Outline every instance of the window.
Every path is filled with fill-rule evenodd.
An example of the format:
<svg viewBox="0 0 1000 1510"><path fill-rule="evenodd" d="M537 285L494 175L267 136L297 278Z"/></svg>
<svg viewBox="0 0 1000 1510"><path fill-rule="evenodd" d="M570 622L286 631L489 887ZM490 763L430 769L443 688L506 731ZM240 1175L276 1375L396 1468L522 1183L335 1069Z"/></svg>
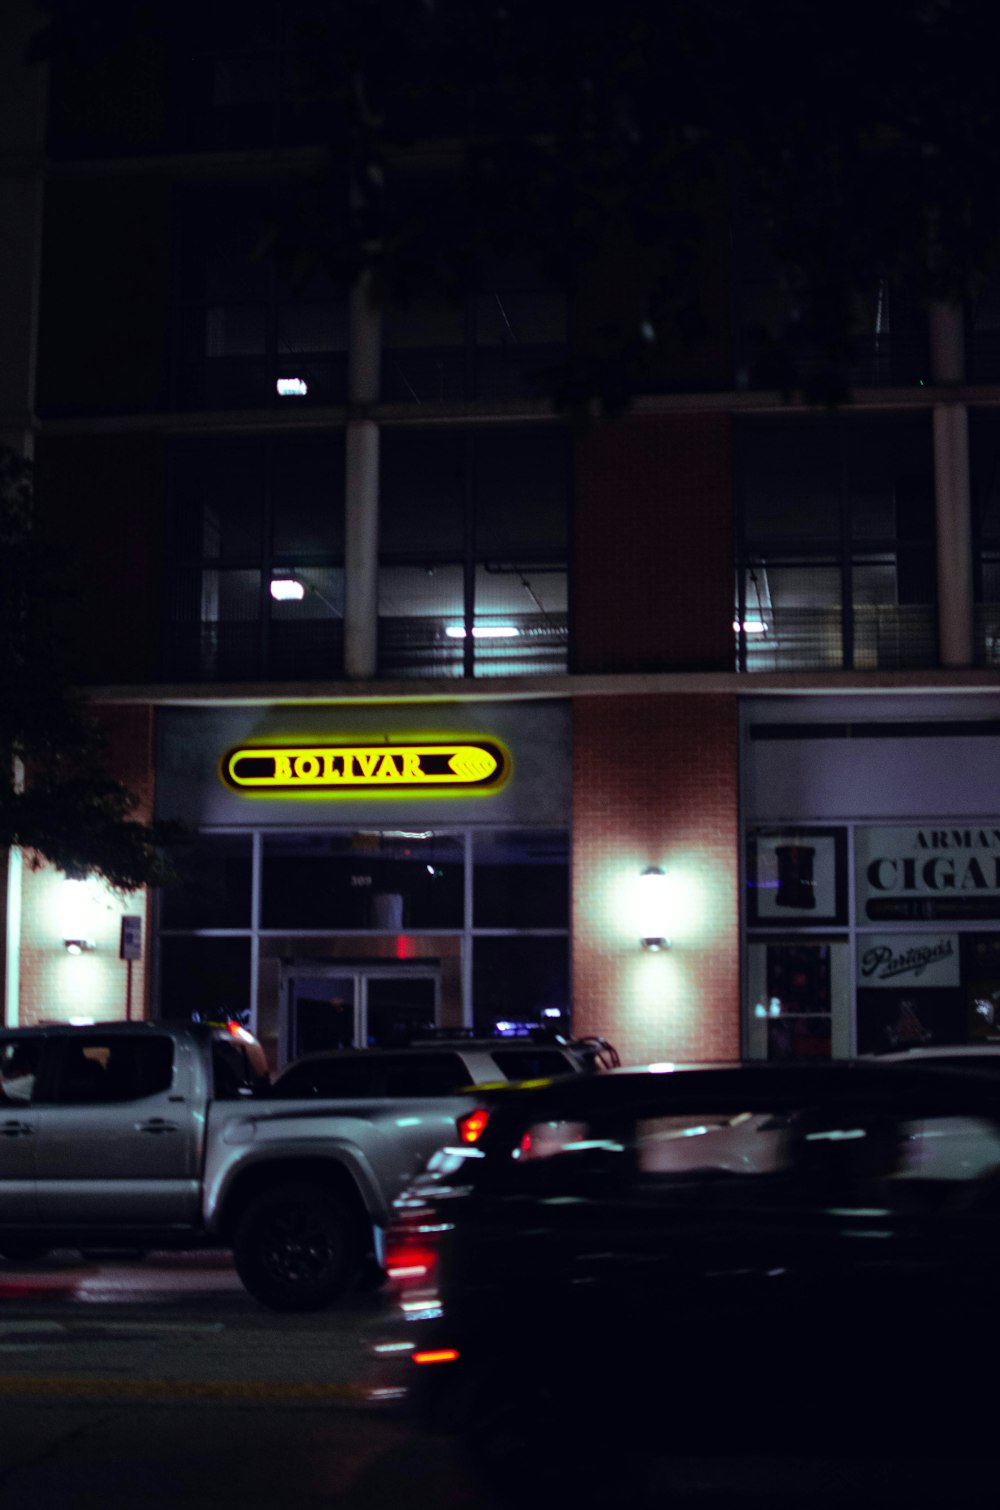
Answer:
<svg viewBox="0 0 1000 1510"><path fill-rule="evenodd" d="M59 1047L53 1098L57 1104L72 1105L137 1100L164 1092L171 1086L173 1071L173 1042L166 1036L104 1036L88 1033L63 1040Z"/></svg>
<svg viewBox="0 0 1000 1510"><path fill-rule="evenodd" d="M572 1073L571 1065L563 1054L554 1049L523 1048L519 1049L492 1049L492 1057L505 1078L516 1080L552 1077Z"/></svg>
<svg viewBox="0 0 1000 1510"><path fill-rule="evenodd" d="M227 937L166 935L159 940L159 984L158 1017L165 1019L217 1021L242 1020L250 1001L250 944L248 931L246 937Z"/></svg>
<svg viewBox="0 0 1000 1510"><path fill-rule="evenodd" d="M473 839L474 877L473 918L477 928L547 927L567 927L569 919L569 871L568 836L564 830L509 831L491 830L475 834Z"/></svg>
<svg viewBox="0 0 1000 1510"><path fill-rule="evenodd" d="M510 934L505 936L476 936L473 943L475 1025L477 1032L487 1036L495 1032L499 1023L543 1024L567 1032L570 1019L568 938L564 935L548 937Z"/></svg>
<svg viewBox="0 0 1000 1510"><path fill-rule="evenodd" d="M281 1057L365 1043L394 1048L441 1019L492 1035L498 1022L571 1033L569 977L569 837L566 829L511 829L262 831L258 834L205 832L181 851L180 880L160 896L156 1014L162 1020L245 1021L248 1010L265 1039L284 1021ZM276 966L294 960L294 989L290 994ZM362 997L351 982L359 971L367 975ZM472 959L471 981L461 962ZM511 1042L511 1052L522 1052L524 1043Z"/></svg>
<svg viewBox="0 0 1000 1510"><path fill-rule="evenodd" d="M736 468L738 507L737 575L734 623L737 668L741 670L868 669L932 666L937 660L934 502L930 420L920 418L763 420L743 422L736 427Z"/></svg>
<svg viewBox="0 0 1000 1510"><path fill-rule="evenodd" d="M15 1040L0 1041L0 1105L16 1106L29 1104L33 1100L42 1047L41 1040Z"/></svg>
<svg viewBox="0 0 1000 1510"><path fill-rule="evenodd" d="M177 880L161 892L160 926L169 929L197 926L204 928L245 927L250 923L251 893L251 841L248 835L200 834L173 848L171 858Z"/></svg>
<svg viewBox="0 0 1000 1510"><path fill-rule="evenodd" d="M351 1058L319 1057L311 1060L304 1060L289 1067L274 1084L271 1095L280 1099L369 1097L381 1094L381 1072L377 1062Z"/></svg>
<svg viewBox="0 0 1000 1510"><path fill-rule="evenodd" d="M333 188L331 203L344 205L344 212L330 211L331 196L306 183L275 183L256 180L248 186L187 187L178 197L176 244L177 324L174 341L173 383L176 406L183 409L283 408L344 402L347 394L347 285L324 268L324 248L343 227L347 200L346 187ZM292 245L303 237L311 250L297 257Z"/></svg>
<svg viewBox="0 0 1000 1510"><path fill-rule="evenodd" d="M168 678L197 680L300 679L340 676L342 669L344 590L344 444L342 435L261 441L184 443L175 448L169 462L172 526L164 672ZM283 595L276 582L291 584L295 597Z"/></svg>
<svg viewBox="0 0 1000 1510"><path fill-rule="evenodd" d="M382 441L379 606L379 669L386 675L490 676L557 673L566 670L568 647L568 518L571 476L569 438L562 429L545 429L436 434L386 430Z"/></svg>
<svg viewBox="0 0 1000 1510"><path fill-rule="evenodd" d="M217 1038L212 1041L212 1060L215 1098L222 1100L233 1099L252 1094L261 1087L261 1075L255 1071L244 1046L234 1039L224 1040Z"/></svg>
<svg viewBox="0 0 1000 1510"><path fill-rule="evenodd" d="M323 929L341 931L398 931L409 928L461 928L463 921L463 849L460 839L447 835L408 836L400 838L374 832L339 835L268 835L264 836L262 924L267 929Z"/></svg>
<svg viewBox="0 0 1000 1510"><path fill-rule="evenodd" d="M761 214L738 175L733 179L733 342L737 387L790 389L831 376L853 387L910 386L927 379L929 368L929 340L925 306L915 290L887 277L873 278L865 298L856 297L836 331L842 347L838 364L816 339L815 322L781 270L770 247Z"/></svg>
<svg viewBox="0 0 1000 1510"><path fill-rule="evenodd" d="M460 1056L456 1054L422 1054L387 1059L385 1066L385 1093L391 1096L425 1096L448 1095L469 1084L470 1076Z"/></svg>

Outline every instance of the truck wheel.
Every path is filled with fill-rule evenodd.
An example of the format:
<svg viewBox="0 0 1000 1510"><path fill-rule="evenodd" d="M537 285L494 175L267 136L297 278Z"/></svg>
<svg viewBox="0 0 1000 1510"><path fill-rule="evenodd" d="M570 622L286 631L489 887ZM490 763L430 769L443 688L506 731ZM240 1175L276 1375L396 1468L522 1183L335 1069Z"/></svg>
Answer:
<svg viewBox="0 0 1000 1510"><path fill-rule="evenodd" d="M280 1311L315 1311L332 1303L352 1285L360 1270L363 1254L358 1222L343 1203L320 1186L300 1184L265 1191L251 1200L238 1222L233 1241L233 1258L239 1276L248 1292L269 1308Z"/></svg>

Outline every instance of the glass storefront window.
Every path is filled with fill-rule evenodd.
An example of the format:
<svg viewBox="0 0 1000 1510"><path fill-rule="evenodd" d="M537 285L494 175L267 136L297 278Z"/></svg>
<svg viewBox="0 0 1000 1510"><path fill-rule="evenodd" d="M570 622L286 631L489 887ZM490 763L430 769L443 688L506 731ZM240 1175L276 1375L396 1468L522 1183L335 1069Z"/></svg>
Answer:
<svg viewBox="0 0 1000 1510"><path fill-rule="evenodd" d="M538 1024L565 1032L570 1030L570 983L568 938L564 937L475 937L473 945L473 993L476 1031L487 1034L505 1030L501 1025Z"/></svg>
<svg viewBox="0 0 1000 1510"><path fill-rule="evenodd" d="M172 849L171 858L178 879L162 889L160 904L160 924L163 929L200 928L249 928L251 921L252 844L250 835L209 834L201 833Z"/></svg>
<svg viewBox="0 0 1000 1510"><path fill-rule="evenodd" d="M460 838L439 834L395 836L374 832L350 835L270 834L264 838L261 924L266 929L399 932L406 929L461 929L464 920L463 849Z"/></svg>
<svg viewBox="0 0 1000 1510"><path fill-rule="evenodd" d="M251 1005L251 948L249 938L228 938L181 936L167 936L160 939L159 1018L204 1021L246 1020Z"/></svg>
<svg viewBox="0 0 1000 1510"><path fill-rule="evenodd" d="M567 927L569 919L569 839L566 830L540 830L528 833L513 831L491 831L475 834L473 841L474 871L473 923L476 928Z"/></svg>
<svg viewBox="0 0 1000 1510"><path fill-rule="evenodd" d="M746 887L747 955L746 1046L750 1059L851 1056L1000 1041L1000 822L984 818L903 823L756 827L748 833ZM854 872L849 911L847 873Z"/></svg>
<svg viewBox="0 0 1000 1510"><path fill-rule="evenodd" d="M748 1047L750 1059L776 1061L840 1058L849 1055L849 966L847 941L834 939L777 939L750 943L748 954L748 980L749 998Z"/></svg>

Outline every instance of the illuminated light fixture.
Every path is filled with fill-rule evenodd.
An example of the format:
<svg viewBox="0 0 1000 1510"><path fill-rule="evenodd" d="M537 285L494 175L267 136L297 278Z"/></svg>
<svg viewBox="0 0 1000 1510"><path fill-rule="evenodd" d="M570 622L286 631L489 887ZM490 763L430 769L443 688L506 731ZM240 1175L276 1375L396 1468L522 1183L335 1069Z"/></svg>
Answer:
<svg viewBox="0 0 1000 1510"><path fill-rule="evenodd" d="M297 377L289 377L285 378L278 378L276 382L276 390L278 395L282 397L297 396L306 396L308 392L308 385L304 379Z"/></svg>
<svg viewBox="0 0 1000 1510"><path fill-rule="evenodd" d="M734 620L732 626L735 633L742 632L749 635L765 634L767 631L767 627L763 620L746 620L741 623L739 620Z"/></svg>
<svg viewBox="0 0 1000 1510"><path fill-rule="evenodd" d="M475 625L472 629L472 638L513 638L519 636L520 631L516 626L508 625L486 626ZM466 628L462 626L447 626L445 632L447 637L463 640L466 636Z"/></svg>
<svg viewBox="0 0 1000 1510"><path fill-rule="evenodd" d="M638 915L642 947L651 952L659 952L670 946L665 927L667 912L667 876L661 868L652 866L642 872L640 876L638 903Z"/></svg>
<svg viewBox="0 0 1000 1510"><path fill-rule="evenodd" d="M457 1361L459 1357L459 1351L453 1348L441 1348L416 1351L412 1354L412 1361L416 1364L431 1364Z"/></svg>
<svg viewBox="0 0 1000 1510"><path fill-rule="evenodd" d="M306 586L292 575L273 577L270 583L270 596L276 601L302 601L306 594Z"/></svg>
<svg viewBox="0 0 1000 1510"><path fill-rule="evenodd" d="M65 948L68 954L76 957L95 948L90 935L92 901L86 877L67 875L61 885L60 908L62 919L62 934Z"/></svg>

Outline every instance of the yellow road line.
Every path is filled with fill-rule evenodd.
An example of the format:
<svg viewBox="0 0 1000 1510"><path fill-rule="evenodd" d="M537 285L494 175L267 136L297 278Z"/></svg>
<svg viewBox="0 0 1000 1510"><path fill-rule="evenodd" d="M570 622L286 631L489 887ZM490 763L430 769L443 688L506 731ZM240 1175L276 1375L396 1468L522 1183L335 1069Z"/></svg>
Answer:
<svg viewBox="0 0 1000 1510"><path fill-rule="evenodd" d="M168 1401L176 1403L191 1400L283 1400L326 1403L342 1402L357 1403L367 1398L364 1388L357 1383L288 1383L252 1381L153 1380L27 1375L23 1376L0 1376L0 1396L44 1394L88 1398L119 1398L127 1400Z"/></svg>

